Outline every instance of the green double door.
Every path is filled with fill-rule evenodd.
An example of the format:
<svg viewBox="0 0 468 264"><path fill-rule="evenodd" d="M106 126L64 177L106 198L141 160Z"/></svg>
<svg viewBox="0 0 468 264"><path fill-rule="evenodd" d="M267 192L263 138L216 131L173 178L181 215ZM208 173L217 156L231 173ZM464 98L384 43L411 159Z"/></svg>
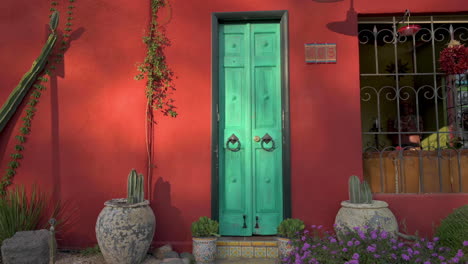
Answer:
<svg viewBox="0 0 468 264"><path fill-rule="evenodd" d="M283 220L282 147L281 63L280 27L278 23L245 23L241 24L221 24L219 34L219 78L220 82L219 103L219 209L220 235L238 236L267 235L277 234L277 225Z"/></svg>

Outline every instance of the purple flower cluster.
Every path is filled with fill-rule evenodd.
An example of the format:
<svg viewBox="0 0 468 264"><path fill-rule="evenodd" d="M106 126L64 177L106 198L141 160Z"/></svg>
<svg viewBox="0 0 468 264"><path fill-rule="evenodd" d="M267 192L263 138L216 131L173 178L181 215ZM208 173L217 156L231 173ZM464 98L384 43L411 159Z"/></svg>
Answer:
<svg viewBox="0 0 468 264"><path fill-rule="evenodd" d="M468 263L468 256L464 255L463 250L459 249L456 250L438 246L438 238L434 238L433 240L421 239L414 241L401 240L390 234L384 230L372 230L365 227L361 228L357 227L353 230L349 230L345 232L339 232L339 237L333 232L325 231L321 227L312 226L312 230L305 230L299 234L298 239L292 241L293 250L291 254L281 261L285 264L375 264L399 263L444 264L448 264L457 263L464 264ZM468 241L466 241L460 247L468 247Z"/></svg>

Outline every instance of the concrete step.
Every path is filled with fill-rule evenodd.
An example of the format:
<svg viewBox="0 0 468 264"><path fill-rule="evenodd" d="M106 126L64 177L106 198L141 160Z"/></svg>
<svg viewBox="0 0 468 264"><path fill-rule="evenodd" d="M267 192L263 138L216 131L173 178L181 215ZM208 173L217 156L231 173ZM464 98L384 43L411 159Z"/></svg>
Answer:
<svg viewBox="0 0 468 264"><path fill-rule="evenodd" d="M222 237L218 239L217 244L217 258L220 259L243 258L246 259L270 259L273 261L278 258L278 248L276 238L275 236L267 236L257 237ZM270 263L269 261L264 263Z"/></svg>

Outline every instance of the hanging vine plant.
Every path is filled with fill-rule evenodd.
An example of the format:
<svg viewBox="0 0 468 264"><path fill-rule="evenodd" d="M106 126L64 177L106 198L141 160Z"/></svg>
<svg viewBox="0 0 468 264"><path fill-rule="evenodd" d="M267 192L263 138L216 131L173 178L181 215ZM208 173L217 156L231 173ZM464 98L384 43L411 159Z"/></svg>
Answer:
<svg viewBox="0 0 468 264"><path fill-rule="evenodd" d="M139 73L135 77L136 80L141 80L146 79L146 96L148 103L152 110L159 111L166 115L173 117L177 117L177 112L175 111L174 100L169 96L175 88L173 82L174 72L167 66L164 51L166 47L170 46L170 42L166 36L165 33L164 27L159 25L158 20L158 12L164 7L168 5L167 0L151 0L151 18L148 33L142 38L147 47L146 56L143 62L137 66Z"/></svg>
<svg viewBox="0 0 468 264"><path fill-rule="evenodd" d="M30 96L24 110L24 115L21 119L23 122L15 138L17 142L14 151L10 155L11 160L8 164L4 174L0 181L0 196L4 195L8 186L12 184L12 180L20 166L20 160L23 159L24 144L31 131L31 124L34 116L37 110L36 106L39 102L42 93L46 88L46 84L49 80L49 77L53 75L57 64L62 62L63 57L63 53L67 48L69 44L70 33L72 30L72 24L74 4L75 0L68 0L69 2L65 27L62 36L58 36L57 29L59 22L58 1L50 1L50 35L40 55L34 62L30 70L23 77L19 84L13 91L5 103L0 110L0 131L4 128L9 121L11 117L16 111L21 102L31 88ZM56 45L60 40L60 49L55 49Z"/></svg>
<svg viewBox="0 0 468 264"><path fill-rule="evenodd" d="M174 101L171 97L172 92L176 90L173 81L174 77L174 73L166 63L165 48L170 47L170 42L165 33L164 25L158 22L158 14L162 8L167 7L171 10L167 0L150 0L151 15L148 32L142 37L147 49L145 58L143 62L137 65L137 69L139 72L135 77L136 80L146 80L145 90L145 94L147 102L146 113L146 142L148 163L147 164L147 193L151 194L151 179L153 164L153 146L154 124L157 124L154 116L155 112L160 112L165 116L176 117L177 113Z"/></svg>
<svg viewBox="0 0 468 264"><path fill-rule="evenodd" d="M448 47L442 50L440 54L439 63L440 61L440 67L445 73L449 75L458 74L464 74L468 69L468 48L461 44L457 41L452 40L448 45Z"/></svg>

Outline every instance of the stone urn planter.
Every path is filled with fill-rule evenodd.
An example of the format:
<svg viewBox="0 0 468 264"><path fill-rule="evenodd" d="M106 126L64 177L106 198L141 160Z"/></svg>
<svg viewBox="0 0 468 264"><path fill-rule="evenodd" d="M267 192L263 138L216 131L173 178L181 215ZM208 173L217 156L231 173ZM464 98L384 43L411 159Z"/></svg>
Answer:
<svg viewBox="0 0 468 264"><path fill-rule="evenodd" d="M398 225L395 217L392 212L388 209L388 204L383 201L373 200L371 191L369 186L366 181L361 182L357 176L351 176L349 180L349 194L350 200L341 202L341 207L336 216L335 221L335 230L339 237L344 233L350 231L355 232L354 228L358 227L362 230L367 229L373 230L378 229L387 231L390 235L395 236L398 234Z"/></svg>
<svg viewBox="0 0 468 264"><path fill-rule="evenodd" d="M370 229L379 229L384 230L395 236L398 232L398 225L395 217L388 207L386 202L377 200L373 200L371 204L357 204L346 201L341 202L341 207L336 216L335 221L335 225L337 229L348 229L353 230L354 227L367 227Z"/></svg>
<svg viewBox="0 0 468 264"><path fill-rule="evenodd" d="M96 225L96 235L99 247L107 263L111 264L139 264L144 260L153 238L155 229L155 216L147 200L139 203L132 204L128 204L126 199L114 199L109 201L105 202L105 206L98 217Z"/></svg>
<svg viewBox="0 0 468 264"><path fill-rule="evenodd" d="M211 264L215 262L216 254L216 249L217 237L212 237L198 238L194 237L192 238L193 244L193 254L197 264Z"/></svg>
<svg viewBox="0 0 468 264"><path fill-rule="evenodd" d="M138 264L142 263L146 256L154 235L155 227L155 216L149 205L149 201L144 199L144 176L138 173L133 169L128 176L127 191L127 199L113 199L105 202L105 207L100 213L97 220L95 230L99 247L107 264Z"/></svg>

